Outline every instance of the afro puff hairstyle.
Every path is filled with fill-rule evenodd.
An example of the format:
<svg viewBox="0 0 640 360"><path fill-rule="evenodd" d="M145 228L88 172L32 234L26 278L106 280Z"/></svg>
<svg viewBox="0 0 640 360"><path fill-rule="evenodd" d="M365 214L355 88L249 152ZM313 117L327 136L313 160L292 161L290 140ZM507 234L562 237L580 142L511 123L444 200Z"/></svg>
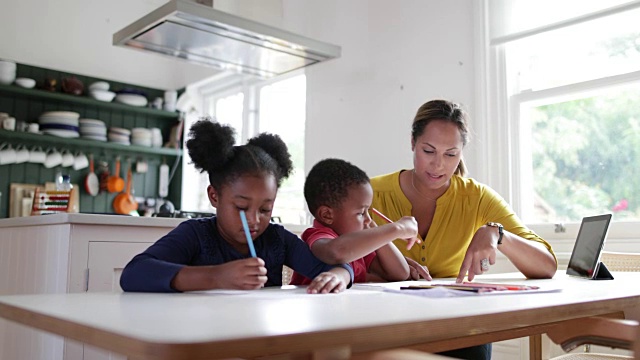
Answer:
<svg viewBox="0 0 640 360"><path fill-rule="evenodd" d="M310 212L315 215L319 207L323 205L336 208L340 206L342 202L348 195L348 191L351 186L369 183L370 179L365 172L356 166L344 160L332 158L328 158L320 161L314 165L307 176L304 187L304 195Z"/></svg>
<svg viewBox="0 0 640 360"><path fill-rule="evenodd" d="M191 126L186 144L192 162L197 170L208 173L210 184L218 190L224 185L246 174L255 175L270 174L274 175L278 188L281 184L282 180L288 177L294 168L286 145L278 135L263 133L249 140L247 145L235 146L235 131L231 126L221 124L209 118L205 118L198 121Z"/></svg>

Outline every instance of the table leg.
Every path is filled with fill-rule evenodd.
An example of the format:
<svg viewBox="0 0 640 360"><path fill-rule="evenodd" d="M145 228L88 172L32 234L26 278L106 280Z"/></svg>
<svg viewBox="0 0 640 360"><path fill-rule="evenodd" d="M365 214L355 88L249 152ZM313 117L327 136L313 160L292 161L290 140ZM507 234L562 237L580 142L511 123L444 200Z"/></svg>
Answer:
<svg viewBox="0 0 640 360"><path fill-rule="evenodd" d="M540 334L536 334L538 335L533 335L529 336L529 359L532 360L542 360L542 335Z"/></svg>

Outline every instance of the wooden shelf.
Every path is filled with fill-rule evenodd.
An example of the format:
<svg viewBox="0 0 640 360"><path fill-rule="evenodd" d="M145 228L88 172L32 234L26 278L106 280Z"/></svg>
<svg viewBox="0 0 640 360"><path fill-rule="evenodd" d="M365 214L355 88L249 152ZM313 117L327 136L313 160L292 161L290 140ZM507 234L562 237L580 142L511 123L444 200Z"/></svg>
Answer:
<svg viewBox="0 0 640 360"><path fill-rule="evenodd" d="M72 146L79 148L96 149L110 149L114 150L142 154L149 154L162 155L174 157L182 154L182 149L166 148L158 148L133 145L125 145L114 143L78 138L66 138L43 134L38 134L23 132L11 131L0 129L0 138L14 140L13 142L18 143L22 141L34 144L49 146L55 146L59 147Z"/></svg>
<svg viewBox="0 0 640 360"><path fill-rule="evenodd" d="M117 110L121 110L134 113L146 114L169 119L178 119L179 115L177 112L172 112L145 107L139 107L113 102L104 102L85 96L76 96L64 93L47 91L38 89L29 89L20 87L16 85L6 85L0 84L0 93L5 93L17 95L30 98L37 98L42 99L62 101L75 104L88 105L106 109Z"/></svg>

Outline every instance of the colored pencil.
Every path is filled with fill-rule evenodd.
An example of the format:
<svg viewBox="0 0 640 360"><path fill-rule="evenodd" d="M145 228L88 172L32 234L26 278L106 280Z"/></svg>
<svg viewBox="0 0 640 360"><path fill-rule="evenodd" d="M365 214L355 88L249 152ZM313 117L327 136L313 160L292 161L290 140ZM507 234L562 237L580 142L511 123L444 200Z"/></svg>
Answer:
<svg viewBox="0 0 640 360"><path fill-rule="evenodd" d="M391 220L386 216L376 209L375 208L371 208L372 212L374 213L384 220L388 223L393 223L393 221Z"/></svg>
<svg viewBox="0 0 640 360"><path fill-rule="evenodd" d="M251 236L249 229L248 224L244 210L240 210L240 215L243 227L247 241L248 246L252 257L257 257L253 242Z"/></svg>

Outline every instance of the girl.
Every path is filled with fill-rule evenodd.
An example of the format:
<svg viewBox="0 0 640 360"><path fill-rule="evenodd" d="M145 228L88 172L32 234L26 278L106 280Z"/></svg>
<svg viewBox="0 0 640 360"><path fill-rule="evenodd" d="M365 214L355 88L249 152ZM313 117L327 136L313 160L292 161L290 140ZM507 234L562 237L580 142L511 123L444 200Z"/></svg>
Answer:
<svg viewBox="0 0 640 360"><path fill-rule="evenodd" d="M211 205L216 208L216 217L187 220L159 240L145 251L132 259L122 272L121 287L126 291L166 292L217 289L256 289L266 286L282 286L282 269L285 265L313 279L306 292L313 293L341 292L353 281L353 271L349 265L329 266L317 259L304 242L281 226L270 222L273 206L280 183L292 172L292 163L286 145L277 135L263 133L252 139L244 146L234 146L235 140L233 128L206 119L197 122L191 127L186 145L196 169L208 173L210 185L206 188ZM239 213L245 211L251 237L258 257L249 257L249 248Z"/></svg>

